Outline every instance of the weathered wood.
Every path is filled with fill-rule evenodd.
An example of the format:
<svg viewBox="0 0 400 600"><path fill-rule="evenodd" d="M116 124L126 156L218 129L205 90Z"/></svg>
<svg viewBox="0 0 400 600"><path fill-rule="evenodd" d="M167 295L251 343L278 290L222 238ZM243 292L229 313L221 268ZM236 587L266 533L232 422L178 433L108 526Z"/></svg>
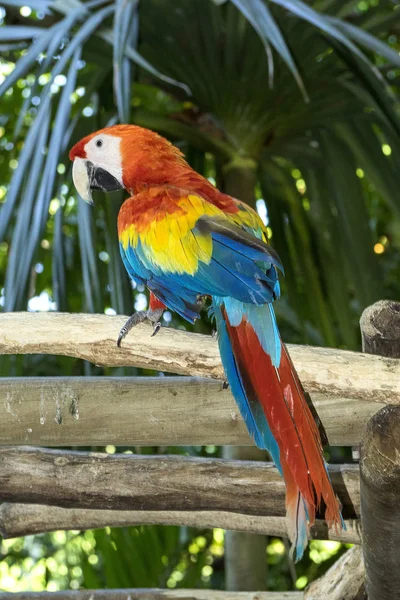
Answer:
<svg viewBox="0 0 400 600"><path fill-rule="evenodd" d="M366 586L369 600L391 600L399 596L400 584L400 443L400 406L389 406L380 410L368 423L361 446L360 479L362 501L361 506L363 529L363 547L366 576ZM363 348L366 353L377 353L396 358L400 358L400 303L389 301L380 301L364 311L360 321L363 344Z"/></svg>
<svg viewBox="0 0 400 600"><path fill-rule="evenodd" d="M322 577L310 584L305 591L304 596L304 600L366 600L366 595L364 583L364 577L365 573L361 547L354 547L349 550L338 560L334 564Z"/></svg>
<svg viewBox="0 0 400 600"><path fill-rule="evenodd" d="M116 589L112 590L91 590L48 592L21 592L15 593L3 592L1 595L2 600L113 600L302 600L304 594L300 592L227 592L216 590L194 590L186 589L172 590L150 589L127 589L119 590Z"/></svg>
<svg viewBox="0 0 400 600"><path fill-rule="evenodd" d="M363 528L363 544L366 573L366 583L369 600L391 600L396 597L400 589L400 424L400 407L386 407L374 416L368 424L361 448L361 504Z"/></svg>
<svg viewBox="0 0 400 600"><path fill-rule="evenodd" d="M360 326L362 335L363 351L366 353L391 358L400 358L400 302L389 300L381 300L364 310L360 320Z"/></svg>
<svg viewBox="0 0 400 600"><path fill-rule="evenodd" d="M90 377L0 378L0 412L2 426L0 430L0 445L23 444L51 446L150 445L247 445L252 443L229 389L223 389L222 382L203 378L173 377L136 377L132 378ZM330 445L358 445L366 423L383 405L372 401L335 396L317 392L312 394L313 403L325 428Z"/></svg>
<svg viewBox="0 0 400 600"><path fill-rule="evenodd" d="M103 528L107 526L112 527L122 527L152 524L175 525L208 529L219 528L280 537L287 537L287 521L285 517L271 517L247 515L222 511L121 511L86 509L69 509L56 506L10 503L5 502L0 505L0 534L5 539L55 531L75 529L82 530ZM338 532L328 529L326 522L317 520L311 532L311 539L327 539L347 543L360 544L360 525L358 520L346 520L346 530Z"/></svg>
<svg viewBox="0 0 400 600"><path fill-rule="evenodd" d="M82 314L42 313L0 313L0 354L24 354L37 353L66 355L81 358L100 365L116 366L131 365L186 375L203 376L223 379L223 373L216 341L212 337L164 328L155 338L151 337L152 327L143 324L136 327L124 341L121 350L116 347L116 337L126 317ZM389 397L392 404L400 404L400 363L394 360L341 350L289 345L290 353L305 389L310 393L323 393L331 397L368 400L385 404Z"/></svg>
<svg viewBox="0 0 400 600"><path fill-rule="evenodd" d="M0 451L0 499L4 501L53 505L65 507L125 510L220 510L252 515L281 516L285 515L285 484L275 468L269 463L174 456L140 456L121 454L110 455L97 453L39 449L27 447L2 447ZM345 518L357 517L359 504L359 483L358 468L354 466L334 465L329 470L333 485L342 503Z"/></svg>

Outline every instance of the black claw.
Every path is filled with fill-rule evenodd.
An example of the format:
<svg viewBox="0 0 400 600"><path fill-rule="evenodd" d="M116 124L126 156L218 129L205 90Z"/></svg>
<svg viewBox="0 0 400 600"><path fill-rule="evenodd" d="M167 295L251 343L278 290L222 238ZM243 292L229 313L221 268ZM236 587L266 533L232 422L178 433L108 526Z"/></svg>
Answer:
<svg viewBox="0 0 400 600"><path fill-rule="evenodd" d="M118 337L117 343L117 347L121 348L121 344L122 340L126 337L127 332L125 326L121 329L121 330Z"/></svg>
<svg viewBox="0 0 400 600"><path fill-rule="evenodd" d="M151 336L152 337L154 337L160 330L162 326L163 325L159 322L157 322L154 326L154 330Z"/></svg>

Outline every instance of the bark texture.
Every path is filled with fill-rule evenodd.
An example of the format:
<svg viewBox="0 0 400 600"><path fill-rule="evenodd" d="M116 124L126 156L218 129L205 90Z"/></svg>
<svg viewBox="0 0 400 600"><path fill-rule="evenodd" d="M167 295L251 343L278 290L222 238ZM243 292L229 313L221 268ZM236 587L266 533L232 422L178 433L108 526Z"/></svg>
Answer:
<svg viewBox="0 0 400 600"><path fill-rule="evenodd" d="M364 575L365 575L362 551L360 547L354 547L349 550L338 560L334 564L322 577L310 584L304 594L304 600L366 600L366 595L364 583Z"/></svg>
<svg viewBox="0 0 400 600"><path fill-rule="evenodd" d="M374 415L368 423L362 442L360 467L361 477L361 509L363 532L363 548L366 576L366 586L369 600L392 600L399 597L400 583L400 442L400 406L387 406ZM380 301L364 311L360 321L364 352L390 357L386 360L400 357L400 303L391 301ZM388 389L388 397L392 391Z"/></svg>
<svg viewBox="0 0 400 600"><path fill-rule="evenodd" d="M303 594L299 592L238 593L226 592L215 590L191 590L187 589L173 590L151 589L125 589L121 590L116 589L112 590L91 590L48 592L35 592L1 593L2 600L44 600L44 598L51 600L302 600Z"/></svg>
<svg viewBox="0 0 400 600"><path fill-rule="evenodd" d="M225 390L221 381L203 378L175 377L137 377L131 378L113 377L52 377L48 378L0 378L0 445L28 444L41 446L102 446L113 444L117 446L148 445L156 444L163 446L188 445L253 445L229 388ZM327 434L330 445L358 445L364 428L370 417L385 405L368 400L343 398L321 393L313 393L313 402Z"/></svg>
<svg viewBox="0 0 400 600"><path fill-rule="evenodd" d="M0 535L6 539L23 536L69 529L81 530L94 529L108 527L123 527L148 524L177 525L205 529L221 528L227 530L235 530L251 533L282 537L287 536L287 523L285 517L255 516L223 511L186 511L108 510L67 508L45 505L10 503L5 502L0 505ZM346 529L337 533L333 530L329 530L325 521L317 520L310 534L312 539L328 539L345 543L361 544L359 526L359 520L346 520Z"/></svg>
<svg viewBox="0 0 400 600"><path fill-rule="evenodd" d="M0 499L4 501L52 505L70 508L89 508L118 510L221 511L264 516L285 516L285 485L276 468L270 463L184 457L180 456L142 456L40 449L25 447L2 447L0 451ZM343 505L345 518L356 518L359 508L359 479L357 466L331 466L329 470L333 485Z"/></svg>
<svg viewBox="0 0 400 600"><path fill-rule="evenodd" d="M0 354L57 354L81 358L102 366L136 366L179 374L224 379L216 340L210 336L190 333L164 327L156 337L151 337L152 329L150 325L143 324L136 327L123 342L121 349L117 348L116 341L119 331L127 317L83 314L21 312L0 314ZM384 404L400 404L400 362L396 360L336 349L288 345L290 354L306 392L323 394L331 398L369 401Z"/></svg>

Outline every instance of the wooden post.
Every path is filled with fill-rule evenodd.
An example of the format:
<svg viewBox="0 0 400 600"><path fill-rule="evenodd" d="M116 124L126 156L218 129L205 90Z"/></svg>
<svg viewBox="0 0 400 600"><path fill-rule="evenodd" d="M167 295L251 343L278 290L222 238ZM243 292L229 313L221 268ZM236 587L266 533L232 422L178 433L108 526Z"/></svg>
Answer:
<svg viewBox="0 0 400 600"><path fill-rule="evenodd" d="M361 498L361 511L363 534L363 550L366 574L366 587L369 600L393 600L398 597L400 588L400 409L397 405L381 409L369 422L361 446L360 478ZM400 303L391 301L380 301L364 311L360 321L364 352L392 358L400 358Z"/></svg>

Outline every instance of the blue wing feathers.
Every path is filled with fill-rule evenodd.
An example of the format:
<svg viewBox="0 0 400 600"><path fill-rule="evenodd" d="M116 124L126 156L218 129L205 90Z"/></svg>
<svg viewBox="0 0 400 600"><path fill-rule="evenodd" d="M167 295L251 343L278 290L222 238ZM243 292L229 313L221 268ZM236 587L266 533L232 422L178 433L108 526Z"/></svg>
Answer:
<svg viewBox="0 0 400 600"><path fill-rule="evenodd" d="M200 218L191 233L195 241L198 236L212 235L212 256L209 263L202 261L202 250L199 244L199 258L197 271L193 274L164 271L158 264L152 262L140 239L135 247L129 245L125 250L120 243L121 257L130 276L138 282L143 283L152 291L170 308L192 323L198 315L199 309L196 303L199 295L206 295L214 297L229 297L244 304L260 306L269 303L279 296L279 285L276 268L282 268L279 259L274 251L260 239L227 221ZM258 312L251 315L256 322ZM267 340L263 346L269 347Z"/></svg>

